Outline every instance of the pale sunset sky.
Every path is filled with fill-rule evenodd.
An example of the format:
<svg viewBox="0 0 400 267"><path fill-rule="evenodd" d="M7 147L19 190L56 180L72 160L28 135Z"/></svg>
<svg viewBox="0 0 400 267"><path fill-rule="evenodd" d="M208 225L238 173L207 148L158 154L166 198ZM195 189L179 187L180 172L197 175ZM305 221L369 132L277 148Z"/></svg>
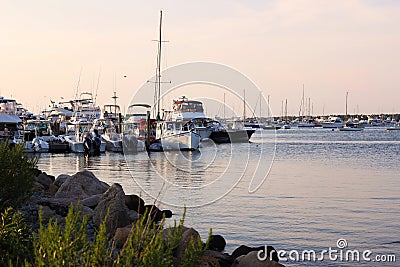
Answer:
<svg viewBox="0 0 400 267"><path fill-rule="evenodd" d="M111 96L116 87L121 107L126 107L137 89L155 73L157 45L153 40L158 38L159 11L163 9L163 36L169 42L164 44L162 69L182 63L194 61L209 61L227 65L243 73L258 85L265 96L270 95L271 108L274 114L280 114L282 100L288 99L288 114L298 114L304 84L306 98L310 97L315 114L345 114L345 93L349 92L349 113L400 113L400 1L392 0L280 0L181 1L75 0L0 0L0 96L15 98L32 111L37 112L50 104L50 100L70 99L74 97L80 75L79 92L96 91L98 77L97 103L101 105L112 102Z"/></svg>

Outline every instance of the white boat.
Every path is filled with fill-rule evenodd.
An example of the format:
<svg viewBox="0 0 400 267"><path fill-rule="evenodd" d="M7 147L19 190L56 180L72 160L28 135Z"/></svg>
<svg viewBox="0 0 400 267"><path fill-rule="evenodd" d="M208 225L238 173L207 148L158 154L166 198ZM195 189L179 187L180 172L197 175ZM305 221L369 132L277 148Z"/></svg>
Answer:
<svg viewBox="0 0 400 267"><path fill-rule="evenodd" d="M147 112L150 112L151 106L147 104L138 104L133 104L128 107L128 110L125 116L125 121L121 124L122 132L121 136L122 140L122 145L124 153L132 153L141 152L146 150L145 139L146 141ZM150 129L149 136L149 141L155 140L155 132Z"/></svg>
<svg viewBox="0 0 400 267"><path fill-rule="evenodd" d="M172 121L161 121L157 123L156 134L156 140L161 143L163 151L172 150L198 150L201 138L197 132L192 122L188 122L184 124L182 122Z"/></svg>
<svg viewBox="0 0 400 267"><path fill-rule="evenodd" d="M204 113L203 104L202 102L193 100L189 100L184 96L176 100L173 100L173 108L172 112L166 112L167 116L166 120L176 121L185 123L191 121L196 129L196 133L199 134L202 140L209 138L213 130L209 127L207 127L207 121L210 121L211 119L206 117Z"/></svg>
<svg viewBox="0 0 400 267"><path fill-rule="evenodd" d="M69 147L70 151L77 153L83 153L85 152L83 142L86 134L89 133L93 123L83 120L74 123L69 127L70 133L65 136L65 140L69 143ZM100 150L101 153L104 153L106 149L106 143L103 141L101 141Z"/></svg>
<svg viewBox="0 0 400 267"><path fill-rule="evenodd" d="M123 151L122 142L122 138L121 134L117 133L115 129L116 128L106 128L105 132L101 135L101 139L106 143L106 149L107 151L116 152L121 152Z"/></svg>
<svg viewBox="0 0 400 267"><path fill-rule="evenodd" d="M329 117L327 121L322 122L322 127L325 128L343 128L345 124L344 124L343 120L339 117L335 117L331 116L333 117Z"/></svg>
<svg viewBox="0 0 400 267"><path fill-rule="evenodd" d="M28 120L24 125L24 140L25 144L24 149L27 152L49 152L50 148L50 141L52 138L52 134L50 125L50 121L46 120Z"/></svg>
<svg viewBox="0 0 400 267"><path fill-rule="evenodd" d="M0 141L7 140L11 146L15 145L17 143L22 143L21 132L23 128L21 124L22 123L21 119L17 116L17 104L16 100L12 99L6 99L0 96Z"/></svg>

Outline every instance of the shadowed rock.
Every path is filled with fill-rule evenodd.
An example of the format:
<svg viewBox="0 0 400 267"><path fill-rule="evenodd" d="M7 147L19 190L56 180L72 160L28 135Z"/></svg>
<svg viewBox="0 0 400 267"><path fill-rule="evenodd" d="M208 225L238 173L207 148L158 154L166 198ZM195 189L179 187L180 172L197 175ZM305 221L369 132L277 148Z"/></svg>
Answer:
<svg viewBox="0 0 400 267"><path fill-rule="evenodd" d="M145 202L143 199L136 195L132 194L133 195L126 195L125 198L125 203L130 210L133 210L141 214L143 214L145 211Z"/></svg>
<svg viewBox="0 0 400 267"><path fill-rule="evenodd" d="M63 182L55 195L56 198L66 198L79 199L81 200L97 194L101 194L105 192L109 187L107 184L101 181L97 178L95 176L92 172L88 171L83 171L77 173L71 177L67 179Z"/></svg>
<svg viewBox="0 0 400 267"><path fill-rule="evenodd" d="M109 210L109 213L106 222L106 227L107 233L113 236L117 228L126 226L130 224L129 211L125 204L125 195L121 185L119 184L113 184L103 195L100 201L94 211L93 222L98 227L102 223Z"/></svg>
<svg viewBox="0 0 400 267"><path fill-rule="evenodd" d="M213 250L221 252L225 249L226 243L225 239L220 235L211 235L209 243L209 247L208 248L209 250Z"/></svg>
<svg viewBox="0 0 400 267"><path fill-rule="evenodd" d="M243 255L235 259L233 265L232 263L232 267L250 267L248 266L255 267L283 267L285 266L277 262L269 260L270 259L262 260L262 261L258 259L258 251L252 251L247 254L248 255Z"/></svg>
<svg viewBox="0 0 400 267"><path fill-rule="evenodd" d="M60 187L64 182L72 177L72 176L65 174L61 174L55 179L54 184L55 185L58 187Z"/></svg>
<svg viewBox="0 0 400 267"><path fill-rule="evenodd" d="M245 245L241 245L241 246L234 250L232 254L232 255L234 258L238 258L239 256L246 255L251 252L254 251L258 252L259 251L265 251L265 246L255 247L249 247ZM279 258L275 249L271 246L267 246L267 254L268 258L271 257L271 260L274 261L279 262Z"/></svg>

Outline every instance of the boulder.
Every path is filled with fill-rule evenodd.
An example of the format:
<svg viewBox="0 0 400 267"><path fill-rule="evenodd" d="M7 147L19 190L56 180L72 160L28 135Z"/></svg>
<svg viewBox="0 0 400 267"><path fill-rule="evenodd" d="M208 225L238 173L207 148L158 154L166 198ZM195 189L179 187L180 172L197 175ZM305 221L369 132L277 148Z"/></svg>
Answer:
<svg viewBox="0 0 400 267"><path fill-rule="evenodd" d="M35 181L36 181L42 185L43 185L46 190L48 189L51 184L53 184L54 180L54 176L52 176L48 175L44 172L35 177Z"/></svg>
<svg viewBox="0 0 400 267"><path fill-rule="evenodd" d="M133 195L125 195L125 203L130 210L133 210L141 214L143 214L145 211L145 202L143 199L136 195L132 194Z"/></svg>
<svg viewBox="0 0 400 267"><path fill-rule="evenodd" d="M209 247L208 248L209 250L213 250L221 252L224 251L226 244L225 238L220 235L211 235L209 243Z"/></svg>
<svg viewBox="0 0 400 267"><path fill-rule="evenodd" d="M121 185L119 184L113 184L103 195L100 201L94 210L93 221L96 226L99 227L108 212L108 216L106 222L106 230L109 235L113 236L117 228L126 226L130 224L129 211L125 204L125 195Z"/></svg>
<svg viewBox="0 0 400 267"><path fill-rule="evenodd" d="M190 228L185 231L184 232L176 249L176 255L179 262L184 256L186 250L189 246L191 240L193 239L195 245L197 245L199 240L200 240L200 236L198 232L194 229L192 228Z"/></svg>
<svg viewBox="0 0 400 267"><path fill-rule="evenodd" d="M97 206L101 199L103 195L104 194L98 194L89 197L82 200L82 204L87 207L94 209Z"/></svg>
<svg viewBox="0 0 400 267"><path fill-rule="evenodd" d="M55 179L54 184L55 185L58 187L59 187L68 179L72 177L72 176L65 174L61 174Z"/></svg>
<svg viewBox="0 0 400 267"><path fill-rule="evenodd" d="M262 261L258 259L258 251L251 251L246 255L242 255L235 259L232 265L232 267L246 267L250 266L255 267L283 267L285 266L277 262L267 259Z"/></svg>
<svg viewBox="0 0 400 267"><path fill-rule="evenodd" d="M250 247L249 247L245 245L241 245L241 246L234 250L232 254L232 255L234 258L238 258L239 256L246 255L250 252L255 251L257 252L262 250L263 251L267 250L268 257L272 256L271 260L274 261L279 262L279 258L276 249L271 246Z"/></svg>
<svg viewBox="0 0 400 267"><path fill-rule="evenodd" d="M83 171L77 173L70 178L66 179L64 183L63 182L55 195L56 198L67 198L77 199L81 200L97 194L101 194L105 192L109 187L107 184L101 181L97 178L95 176L92 172L88 171Z"/></svg>
<svg viewBox="0 0 400 267"><path fill-rule="evenodd" d="M217 259L214 258L210 256L201 256L201 257L197 266L198 267L221 267Z"/></svg>
<svg viewBox="0 0 400 267"><path fill-rule="evenodd" d="M53 210L57 214L63 217L67 217L68 211L72 203L75 207L77 205L77 201L73 199L67 198L55 198L49 197L47 198L42 198L38 201L37 205L47 206Z"/></svg>
<svg viewBox="0 0 400 267"><path fill-rule="evenodd" d="M154 205L145 205L145 210L149 210L148 211L150 214L151 219L157 222L162 220L164 215L166 219L167 218L171 218L172 216L172 211L168 210L161 210L157 207Z"/></svg>
<svg viewBox="0 0 400 267"><path fill-rule="evenodd" d="M47 190L46 194L49 195L54 196L56 192L57 192L59 188L55 185L53 183L51 184L50 184L48 189Z"/></svg>
<svg viewBox="0 0 400 267"><path fill-rule="evenodd" d="M220 266L223 267L230 267L232 264L234 260L234 258L226 253L219 252L214 250L207 250L204 252L204 256L209 256L214 258L218 260Z"/></svg>
<svg viewBox="0 0 400 267"><path fill-rule="evenodd" d="M132 227L129 225L124 227L118 228L116 230L113 238L113 242L115 246L115 248L120 249L122 249L131 232Z"/></svg>
<svg viewBox="0 0 400 267"><path fill-rule="evenodd" d="M36 181L34 182L33 191L37 193L42 194L46 192L46 190L45 186L40 183Z"/></svg>
<svg viewBox="0 0 400 267"><path fill-rule="evenodd" d="M173 214L171 210L162 210L162 212L166 219L167 218L171 218Z"/></svg>
<svg viewBox="0 0 400 267"><path fill-rule="evenodd" d="M137 221L138 220L140 216L139 213L133 210L129 210L129 218L131 222Z"/></svg>

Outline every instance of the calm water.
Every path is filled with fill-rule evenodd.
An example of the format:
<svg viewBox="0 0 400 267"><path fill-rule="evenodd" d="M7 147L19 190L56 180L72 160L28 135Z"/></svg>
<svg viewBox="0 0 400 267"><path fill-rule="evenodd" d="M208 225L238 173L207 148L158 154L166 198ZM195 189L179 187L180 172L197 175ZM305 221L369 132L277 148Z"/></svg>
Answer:
<svg viewBox="0 0 400 267"><path fill-rule="evenodd" d="M56 176L62 173L72 174L83 169L92 170L98 178L108 183L121 183L126 193L140 194L148 202L154 202L153 196L161 200L160 207L173 210L177 219L182 215L184 204L187 208L186 225L198 229L204 240L209 229L213 228L213 233L223 235L227 241L226 251L231 252L242 243L250 246L271 245L283 250L315 250L317 254L330 248L337 249L337 239L346 239L348 245L347 250L372 250L371 259L377 254L397 254L397 263L345 262L326 260L322 262L286 262L287 266L398 266L400 259L400 131L387 131L383 129L367 129L361 132L342 132L323 129L292 129L273 131L258 131L253 135L251 144L232 144L215 145L211 142L204 142L199 152L176 152L127 155L110 153L87 160L82 156L74 154L42 154L38 164L42 170Z"/></svg>

